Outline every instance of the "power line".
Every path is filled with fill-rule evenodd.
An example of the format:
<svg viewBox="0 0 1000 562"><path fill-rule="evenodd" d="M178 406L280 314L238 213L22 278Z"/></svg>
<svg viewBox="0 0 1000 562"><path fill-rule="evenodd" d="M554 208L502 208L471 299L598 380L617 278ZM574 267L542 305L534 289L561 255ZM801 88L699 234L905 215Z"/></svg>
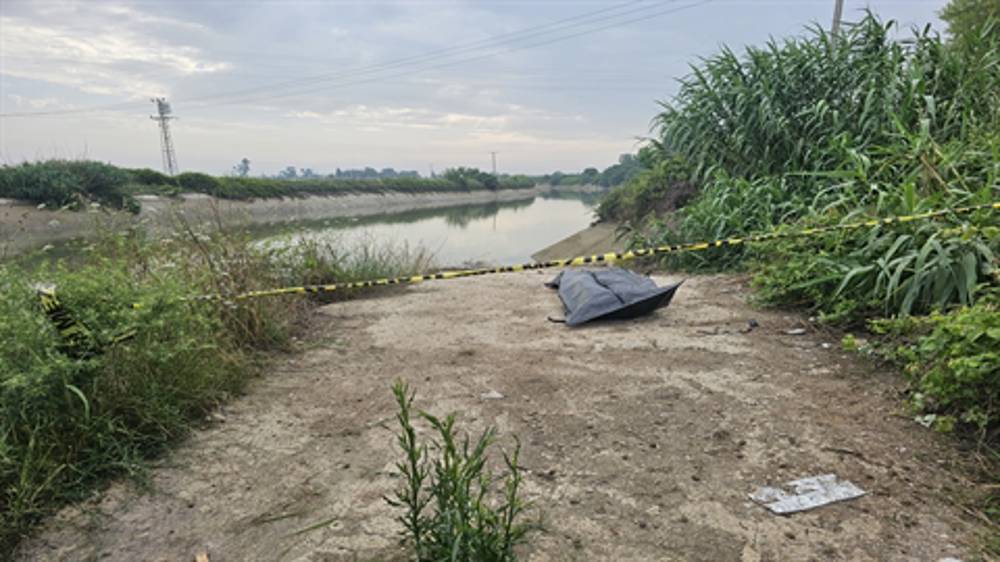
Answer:
<svg viewBox="0 0 1000 562"><path fill-rule="evenodd" d="M327 81L359 74L369 74L448 57L463 53L520 41L532 37L556 31L562 28L570 28L585 25L605 13L619 10L635 4L641 4L650 0L631 0L631 1L544 24L494 36L484 39L430 51L419 54L365 66L274 83L236 91L189 98L187 102L200 101L222 97L239 96L256 92ZM654 8L657 4L649 4L626 10L608 17L618 17ZM678 0L666 0L672 2Z"/></svg>
<svg viewBox="0 0 1000 562"><path fill-rule="evenodd" d="M413 55L384 62L336 72L289 80L251 88L190 98L183 102L194 102L250 94L270 89L312 83L357 73L367 73L394 68L403 65L438 56L447 53L455 54L477 46L488 47L490 43L497 42L501 43L515 39L519 35L527 33L529 37L540 31L558 27L569 22L592 18L597 15L618 10L631 5L645 2L647 0L631 0L631 1L548 23L494 36L484 39L430 51L417 55ZM1 113L0 117L20 117L65 115L114 110L138 107L139 102L122 102L100 106L32 112L21 112ZM630 13L635 10L630 10L622 13Z"/></svg>
<svg viewBox="0 0 1000 562"><path fill-rule="evenodd" d="M435 70L490 58L498 55L550 44L566 40L623 25L675 13L710 3L715 0L700 0L692 3L648 14L638 17L590 28L585 30L525 45L516 46L506 49L466 58L413 69L406 71L378 76L370 78L338 83L296 91L239 99L207 103L190 106L189 111L233 103L250 103L277 99L345 87L381 81L386 79L407 76L429 70Z"/></svg>
<svg viewBox="0 0 1000 562"><path fill-rule="evenodd" d="M122 102L100 106L92 106L85 108L71 108L56 110L51 110L32 112L20 112L0 113L0 118L13 117L57 116L119 110L135 108L139 108L144 102L133 101L135 102Z"/></svg>

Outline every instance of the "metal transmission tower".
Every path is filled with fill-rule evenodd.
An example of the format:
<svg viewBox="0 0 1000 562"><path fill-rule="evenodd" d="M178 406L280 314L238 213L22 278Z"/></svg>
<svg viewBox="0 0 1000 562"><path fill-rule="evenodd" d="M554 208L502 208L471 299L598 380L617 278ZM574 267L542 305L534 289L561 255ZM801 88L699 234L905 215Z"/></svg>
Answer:
<svg viewBox="0 0 1000 562"><path fill-rule="evenodd" d="M169 121L177 118L171 116L172 110L170 105L165 98L151 98L151 101L156 104L158 115L149 117L159 123L161 134L161 146L163 170L168 175L172 176L176 174L178 170L175 153L169 129Z"/></svg>
<svg viewBox="0 0 1000 562"><path fill-rule="evenodd" d="M494 152L490 152L492 159L492 172L495 177L497 175L497 171L496 158L497 152L493 151Z"/></svg>

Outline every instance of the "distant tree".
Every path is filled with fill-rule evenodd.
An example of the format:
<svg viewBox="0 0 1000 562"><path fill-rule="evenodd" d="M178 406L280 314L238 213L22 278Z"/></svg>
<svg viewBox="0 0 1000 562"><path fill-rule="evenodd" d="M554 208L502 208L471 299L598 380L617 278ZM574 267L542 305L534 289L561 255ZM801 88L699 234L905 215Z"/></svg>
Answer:
<svg viewBox="0 0 1000 562"><path fill-rule="evenodd" d="M597 181L600 174L599 170L593 167L588 167L581 172L581 180L583 184L591 184Z"/></svg>
<svg viewBox="0 0 1000 562"><path fill-rule="evenodd" d="M235 176L242 177L248 177L250 170L250 160L245 157L240 160L238 164L233 167L233 172Z"/></svg>
<svg viewBox="0 0 1000 562"><path fill-rule="evenodd" d="M631 154L624 154L619 157L618 163L608 167L602 172L598 182L601 186L609 187L622 184L628 181L639 174L645 168L641 159L635 155Z"/></svg>
<svg viewBox="0 0 1000 562"><path fill-rule="evenodd" d="M493 175L475 168L458 167L446 169L442 177L464 188L470 188L482 186L492 190L498 189L499 185L499 179Z"/></svg>
<svg viewBox="0 0 1000 562"><path fill-rule="evenodd" d="M282 179L297 179L298 175L296 167L292 166L287 166L285 169L279 172L278 177Z"/></svg>
<svg viewBox="0 0 1000 562"><path fill-rule="evenodd" d="M976 43L988 23L992 26L990 35L994 42L1000 42L1000 0L951 0L939 13L942 20L946 22L949 33L956 42L963 43Z"/></svg>
<svg viewBox="0 0 1000 562"><path fill-rule="evenodd" d="M318 175L310 168L304 168L300 170L299 174L302 179L308 179L318 177Z"/></svg>

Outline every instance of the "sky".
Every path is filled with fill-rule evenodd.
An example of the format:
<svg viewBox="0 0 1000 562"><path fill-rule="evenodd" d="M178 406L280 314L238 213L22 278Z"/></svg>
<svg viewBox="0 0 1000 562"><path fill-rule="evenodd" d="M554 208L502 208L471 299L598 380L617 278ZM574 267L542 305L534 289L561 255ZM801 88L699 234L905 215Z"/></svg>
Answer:
<svg viewBox="0 0 1000 562"><path fill-rule="evenodd" d="M830 26L835 0L668 0L298 1L150 0L131 2L0 1L0 161L7 164L47 158L87 158L132 167L161 168L160 138L150 97L167 97L177 119L169 122L180 169L225 175L244 156L251 161L251 175L272 174L289 165L324 173L368 166L427 173L461 165L490 169L494 151L499 172L532 174L606 167L637 147L662 101L668 101L691 66L726 45L733 49L803 35L808 25ZM856 21L867 8L907 29L928 24L944 30L937 14L946 0L845 0L844 21Z"/></svg>

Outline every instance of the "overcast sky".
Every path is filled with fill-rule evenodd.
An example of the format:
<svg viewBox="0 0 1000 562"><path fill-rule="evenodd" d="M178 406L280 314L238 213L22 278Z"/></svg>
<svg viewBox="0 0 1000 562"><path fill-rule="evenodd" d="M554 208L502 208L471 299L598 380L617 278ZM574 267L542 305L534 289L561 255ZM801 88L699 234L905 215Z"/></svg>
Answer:
<svg viewBox="0 0 1000 562"><path fill-rule="evenodd" d="M705 0L585 1L579 0L465 1L253 1L30 2L3 0L0 4L0 114L14 114L104 108L96 111L0 118L0 156L5 164L42 158L91 158L128 166L160 168L160 146L150 96L167 96L179 119L171 124L180 169L226 174L242 156L252 160L252 174L271 173L289 165L322 171L368 166L426 171L461 165L490 168L490 151L497 151L500 171L534 173L608 166L646 134L659 100L669 99L690 64L726 45L735 48L799 34L813 22L829 27L834 0ZM936 16L945 0L846 0L844 20L855 20L866 6L903 26L942 25Z"/></svg>

